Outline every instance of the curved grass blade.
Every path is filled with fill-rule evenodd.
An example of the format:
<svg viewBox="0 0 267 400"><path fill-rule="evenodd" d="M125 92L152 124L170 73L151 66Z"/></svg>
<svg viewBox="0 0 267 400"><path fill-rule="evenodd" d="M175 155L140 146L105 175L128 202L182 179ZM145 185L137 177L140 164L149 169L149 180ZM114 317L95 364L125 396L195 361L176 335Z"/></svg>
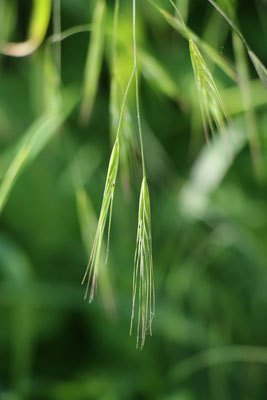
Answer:
<svg viewBox="0 0 267 400"><path fill-rule="evenodd" d="M11 42L3 43L0 50L4 54L10 56L17 57L21 57L26 56L30 54L36 50L42 42L45 36L49 23L51 12L52 4L52 0L34 0L32 13L29 27L28 32L28 39L23 42L17 42L19 43Z"/></svg>
<svg viewBox="0 0 267 400"><path fill-rule="evenodd" d="M84 85L83 96L81 106L80 114L80 118L81 122L85 125L87 124L91 114L97 90L102 59L104 46L105 23L106 5L105 0L97 0L93 15L92 26L92 30L85 68Z"/></svg>
<svg viewBox="0 0 267 400"><path fill-rule="evenodd" d="M250 58L256 70L256 71L264 86L267 90L267 70L265 66L264 65L250 48L245 38L240 30L234 22L221 8L218 4L213 1L215 0L208 0L216 9L228 23L237 34L239 36L247 50Z"/></svg>
<svg viewBox="0 0 267 400"><path fill-rule="evenodd" d="M152 335L152 322L155 312L155 296L153 270L152 247L151 218L150 203L148 187L145 176L142 182L139 201L138 224L134 264L133 279L133 292L132 309L130 329L130 334L132 333L133 323L135 312L135 303L138 302L137 331L137 338L136 347L139 348L139 340L141 340L140 348L143 348L145 341L146 332L149 331L150 335Z"/></svg>
<svg viewBox="0 0 267 400"><path fill-rule="evenodd" d="M239 73L240 79L239 88L241 93L241 97L244 107L244 111L248 129L248 138L250 149L252 161L253 168L256 179L261 179L264 175L264 170L263 157L261 149L261 142L257 124L257 120L253 103L251 93L249 82L250 81L248 63L246 51L244 46L237 34L234 32L232 32L232 36L233 46L236 62L237 69Z"/></svg>
<svg viewBox="0 0 267 400"><path fill-rule="evenodd" d="M121 90L121 78L120 73L125 64L122 61L121 57L118 57L118 25L120 1L116 0L114 6L113 29L111 48L111 58L110 73L111 77L109 109L110 115L110 129L112 142L114 141L117 135L117 129L120 118L120 106L123 100L123 94ZM128 107L125 105L124 115L121 123L120 142L120 173L121 179L126 195L129 195L130 191L130 175L132 167L132 161L136 152L136 146L131 117Z"/></svg>

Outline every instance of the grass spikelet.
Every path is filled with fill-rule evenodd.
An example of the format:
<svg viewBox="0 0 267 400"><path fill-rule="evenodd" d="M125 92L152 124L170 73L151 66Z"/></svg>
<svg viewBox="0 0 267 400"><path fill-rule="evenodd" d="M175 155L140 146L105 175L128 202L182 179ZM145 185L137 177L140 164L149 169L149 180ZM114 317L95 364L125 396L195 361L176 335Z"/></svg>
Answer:
<svg viewBox="0 0 267 400"><path fill-rule="evenodd" d="M189 39L190 54L196 83L199 94L201 111L206 139L209 144L209 135L208 126L213 136L215 136L215 129L217 129L223 136L229 151L230 149L225 133L225 119L228 119L226 111L220 94L217 88L214 80L197 46L192 39Z"/></svg>
<svg viewBox="0 0 267 400"><path fill-rule="evenodd" d="M231 27L237 34L240 38L247 50L249 56L255 68L257 73L265 88L267 89L267 70L263 63L261 61L255 54L251 49L246 40L244 36L236 24L224 11L214 0L208 0L222 16L228 23Z"/></svg>
<svg viewBox="0 0 267 400"><path fill-rule="evenodd" d="M155 313L155 298L153 272L152 247L151 220L149 190L145 176L142 181L139 203L138 224L136 246L134 263L133 280L133 297L130 330L130 334L132 333L133 323L135 312L135 308L136 296L137 298L138 306L137 329L137 338L136 347L139 348L139 338L141 338L141 343L140 348L143 348L145 341L145 337L147 330L152 336L152 320Z"/></svg>
<svg viewBox="0 0 267 400"><path fill-rule="evenodd" d="M84 299L86 299L90 289L89 302L92 302L95 293L97 289L97 282L100 259L102 242L105 228L108 217L109 217L108 230L108 238L107 249L106 262L107 262L109 247L109 241L111 222L113 204L113 200L114 192L116 181L119 162L119 142L118 137L114 144L110 159L109 164L105 186L101 209L99 218L95 237L94 242L89 261L85 274L83 278L82 283L83 285L87 277L87 284Z"/></svg>
<svg viewBox="0 0 267 400"><path fill-rule="evenodd" d="M104 46L104 42L106 6L105 0L98 0L96 3L93 15L92 24L92 29L85 67L84 85L81 105L80 114L80 120L82 124L86 126L89 120L93 107L97 91L102 60L103 56Z"/></svg>

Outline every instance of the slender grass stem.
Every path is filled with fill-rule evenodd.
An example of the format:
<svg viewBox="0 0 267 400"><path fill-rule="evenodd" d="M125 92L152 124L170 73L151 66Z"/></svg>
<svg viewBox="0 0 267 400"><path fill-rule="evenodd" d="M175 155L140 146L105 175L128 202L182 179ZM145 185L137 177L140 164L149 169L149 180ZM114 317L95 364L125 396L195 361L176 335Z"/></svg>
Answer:
<svg viewBox="0 0 267 400"><path fill-rule="evenodd" d="M120 4L120 0L115 0L114 17L113 24L112 51L112 74L115 75L116 75L117 71L116 70L117 48L117 38L118 24L119 10Z"/></svg>
<svg viewBox="0 0 267 400"><path fill-rule="evenodd" d="M53 3L53 31L54 35L60 35L61 33L61 15L60 11L61 7L61 0L54 0ZM61 44L59 40L55 45L54 50L54 55L55 63L57 70L59 76L61 76Z"/></svg>
<svg viewBox="0 0 267 400"><path fill-rule="evenodd" d="M155 296L153 270L152 245L151 217L149 191L146 176L145 159L144 154L143 139L140 112L138 76L137 59L136 36L136 0L133 0L133 33L134 55L134 68L136 96L136 108L142 160L143 177L141 187L139 200L138 223L135 255L134 259L133 282L133 289L132 310L130 326L130 334L132 333L133 323L135 312L135 306L136 298L138 303L137 324L137 331L136 348L138 348L140 338L140 349L143 348L147 331L152 335L152 322L155 312Z"/></svg>

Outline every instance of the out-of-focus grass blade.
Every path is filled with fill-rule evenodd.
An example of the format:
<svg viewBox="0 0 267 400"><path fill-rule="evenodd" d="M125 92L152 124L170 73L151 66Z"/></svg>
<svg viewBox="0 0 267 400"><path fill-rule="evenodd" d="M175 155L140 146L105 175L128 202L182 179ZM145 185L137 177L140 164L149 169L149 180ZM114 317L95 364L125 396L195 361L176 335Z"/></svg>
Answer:
<svg viewBox="0 0 267 400"><path fill-rule="evenodd" d="M143 50L139 50L139 57L141 64L141 71L143 75L148 82L150 82L152 87L158 89L162 93L170 98L174 100L178 100L180 95L181 95L177 85L172 78L171 78L166 70L155 57L148 53Z"/></svg>
<svg viewBox="0 0 267 400"><path fill-rule="evenodd" d="M227 347L211 348L195 355L196 356L189 357L182 361L178 364L171 370L170 375L175 382L179 382L186 379L195 373L201 370L218 365L226 363L231 363L236 362L241 363L243 362L248 363L252 363L267 364L267 347L247 346L229 346Z"/></svg>
<svg viewBox="0 0 267 400"><path fill-rule="evenodd" d="M216 189L231 166L232 162L229 158L225 156L225 146L221 136L216 136L209 146L205 147L193 166L191 173L191 177L181 190L179 198L179 208L185 216L196 218L202 218L209 204L211 193ZM226 134L233 137L232 146L232 150L233 156L239 153L247 141L246 128L243 123L239 122L231 125L226 128Z"/></svg>
<svg viewBox="0 0 267 400"><path fill-rule="evenodd" d="M235 22L222 10L218 4L213 1L215 0L208 0L217 10L223 17L237 34L240 38L244 44L248 52L250 58L257 72L259 77L266 88L267 90L267 70L265 66L264 65L250 48L245 38L240 30L237 26Z"/></svg>
<svg viewBox="0 0 267 400"><path fill-rule="evenodd" d="M105 0L96 0L96 3L93 15L92 25L92 29L86 63L84 81L83 96L81 105L80 116L81 123L87 124L91 114L95 98L98 85L100 71L104 45L105 25L105 21L106 7Z"/></svg>
<svg viewBox="0 0 267 400"><path fill-rule="evenodd" d="M17 14L17 12L14 1L11 1L7 2L3 0L1 0L0 3L0 41L2 42L8 40L9 36L12 32L15 25L16 18Z"/></svg>
<svg viewBox="0 0 267 400"><path fill-rule="evenodd" d="M246 120L247 124L248 136L253 167L256 178L260 179L264 175L263 155L262 155L260 139L257 124L257 119L255 114L254 107L252 100L250 87L249 82L249 75L248 62L245 48L242 42L238 36L234 31L232 36L234 52L236 61L237 70L239 74L240 78L239 86L240 88L241 96L244 107Z"/></svg>
<svg viewBox="0 0 267 400"><path fill-rule="evenodd" d="M0 50L3 54L11 56L19 57L28 55L37 49L42 42L45 36L48 26L51 14L52 0L34 0L32 13L29 27L28 32L28 37L27 41L15 43L11 42L4 43L0 48Z"/></svg>
<svg viewBox="0 0 267 400"><path fill-rule="evenodd" d="M26 163L28 164L34 160L37 155L46 144L59 127L63 120L63 114L52 112L38 118L29 129L23 137L18 148L18 150L13 159L6 172L0 185L0 213L1 213L11 190L17 178L22 171Z"/></svg>
<svg viewBox="0 0 267 400"><path fill-rule="evenodd" d="M119 23L119 17L120 1L116 0L113 15L113 30L111 46L111 54L110 73L111 77L109 109L110 117L110 124L111 140L112 144L116 140L117 132L120 116L121 107L123 99L122 89L124 86L124 76L128 78L128 69L131 64L128 59L128 56L126 52L121 50L118 45L118 37L123 39L123 43L126 48L132 46L132 31L129 32L129 27ZM124 109L124 113L122 117L120 137L120 175L124 191L127 196L130 192L130 178L134 156L137 152L134 131L130 112L126 103Z"/></svg>
<svg viewBox="0 0 267 400"><path fill-rule="evenodd" d="M33 275L32 267L28 258L9 238L0 234L0 272L2 276L6 280L12 281L16 281L21 283L26 282L32 279Z"/></svg>
<svg viewBox="0 0 267 400"><path fill-rule="evenodd" d="M72 109L76 101L76 98L68 102L69 98L66 98L67 102L65 107L59 107L54 110L50 110L40 117L34 122L23 136L16 147L16 150L12 160L9 165L0 184L0 213L1 213L5 205L9 195L18 177L25 167L32 163L39 153L47 144L67 117Z"/></svg>
<svg viewBox="0 0 267 400"><path fill-rule="evenodd" d="M241 113L245 111L244 106L243 99L242 99L239 87L236 85L225 89L221 92L224 104L227 104L228 109L231 116ZM254 108L266 106L267 102L267 98L265 89L262 84L260 80L256 79L248 82L251 94L252 103Z"/></svg>
<svg viewBox="0 0 267 400"><path fill-rule="evenodd" d="M148 0L160 13L172 27L176 30L183 36L187 39L188 38L187 33L193 39L195 43L199 45L202 50L206 53L206 55L210 57L213 62L221 68L232 80L237 81L236 72L234 68L228 60L224 57L216 50L214 48L204 41L197 35L187 26L185 26L181 20L175 17L162 8L158 6L154 0Z"/></svg>
<svg viewBox="0 0 267 400"><path fill-rule="evenodd" d="M176 0L176 5L177 7L180 11L184 21L186 22L188 17L189 9L189 0Z"/></svg>

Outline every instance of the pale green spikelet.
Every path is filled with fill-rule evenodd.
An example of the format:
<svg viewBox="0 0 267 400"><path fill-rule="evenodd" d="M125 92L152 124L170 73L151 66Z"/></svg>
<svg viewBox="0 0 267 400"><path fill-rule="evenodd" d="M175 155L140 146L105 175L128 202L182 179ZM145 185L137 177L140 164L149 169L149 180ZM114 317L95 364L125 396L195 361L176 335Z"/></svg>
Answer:
<svg viewBox="0 0 267 400"><path fill-rule="evenodd" d="M145 337L147 329L152 336L152 320L155 313L155 297L153 271L152 248L151 219L149 191L145 176L143 178L140 194L138 220L138 225L133 276L133 290L132 311L130 329L130 335L132 332L133 323L135 312L135 308L136 296L137 298L138 306L137 329L137 338L136 347L139 348L139 339L141 336L141 343L140 348L143 348L145 341Z"/></svg>
<svg viewBox="0 0 267 400"><path fill-rule="evenodd" d="M89 302L91 302L97 289L97 282L100 259L101 249L105 227L109 215L108 236L106 263L109 249L109 241L111 222L113 204L113 200L116 181L119 162L119 141L117 137L113 148L110 159L109 164L105 186L102 203L100 214L93 246L90 257L89 261L82 283L83 285L87 277L87 284L84 298L86 299L90 289Z"/></svg>
<svg viewBox="0 0 267 400"><path fill-rule="evenodd" d="M199 98L206 139L209 144L209 135L208 126L213 136L214 136L216 128L222 135L229 150L229 144L225 132L225 122L228 118L222 99L214 80L195 42L191 39L189 39L190 54L196 83L199 94Z"/></svg>

